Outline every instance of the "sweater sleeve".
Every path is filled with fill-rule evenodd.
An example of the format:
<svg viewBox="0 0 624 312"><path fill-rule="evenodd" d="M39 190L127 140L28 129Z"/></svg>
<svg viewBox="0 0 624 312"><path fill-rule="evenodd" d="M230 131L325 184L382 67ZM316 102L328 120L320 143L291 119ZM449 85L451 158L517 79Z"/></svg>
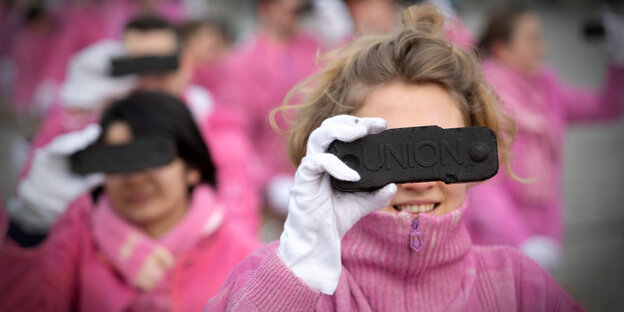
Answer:
<svg viewBox="0 0 624 312"><path fill-rule="evenodd" d="M205 311L313 311L321 297L321 293L309 287L289 270L277 254L278 241L266 246L245 259L236 266L224 284L216 295L208 301Z"/></svg>
<svg viewBox="0 0 624 312"><path fill-rule="evenodd" d="M609 67L607 71L606 81L601 90L595 90L570 86L559 81L555 81L555 89L562 102L566 116L569 121L582 121L601 120L616 119L624 113L624 88L620 87L624 84L624 67Z"/></svg>
<svg viewBox="0 0 624 312"><path fill-rule="evenodd" d="M6 236L0 247L0 267L5 269L0 277L0 311L71 311L76 298L77 274L80 240L86 238L83 231L87 226L85 219L86 208L77 201L52 228L47 238L40 244L33 248L23 248Z"/></svg>
<svg viewBox="0 0 624 312"><path fill-rule="evenodd" d="M561 288L554 278L531 259L518 253L516 271L517 278L516 283L517 290L516 294L519 307L518 311L586 311L584 307L570 296L566 291Z"/></svg>

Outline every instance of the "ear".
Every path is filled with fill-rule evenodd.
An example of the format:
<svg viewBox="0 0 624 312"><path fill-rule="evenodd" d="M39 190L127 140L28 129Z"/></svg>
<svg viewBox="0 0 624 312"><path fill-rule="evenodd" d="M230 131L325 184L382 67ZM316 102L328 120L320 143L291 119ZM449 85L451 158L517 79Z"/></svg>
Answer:
<svg viewBox="0 0 624 312"><path fill-rule="evenodd" d="M200 171L196 168L192 167L187 167L186 174L186 181L188 186L194 186L198 184L199 183L201 179L201 175Z"/></svg>

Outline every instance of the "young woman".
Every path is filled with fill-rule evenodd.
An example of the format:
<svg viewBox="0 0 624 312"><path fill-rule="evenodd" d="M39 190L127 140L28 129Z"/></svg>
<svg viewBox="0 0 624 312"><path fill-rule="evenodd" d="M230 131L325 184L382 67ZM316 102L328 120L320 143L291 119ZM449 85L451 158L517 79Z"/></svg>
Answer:
<svg viewBox="0 0 624 312"><path fill-rule="evenodd" d="M610 54L607 76L603 88L596 90L572 86L562 81L554 71L543 63L545 48L539 17L528 9L517 7L508 7L492 14L479 44L484 53L483 68L485 76L502 101L511 111L518 127L511 164L514 173L530 182L522 183L502 171L492 181L477 186L471 190L471 198L474 208L470 211L468 219L469 230L474 241L479 244L500 244L518 247L548 270L555 270L560 260L563 238L562 172L565 128L570 123L615 119L624 113L624 62L618 62L615 53ZM614 36L612 42L623 42L621 37L615 38L610 23L605 23L608 35Z"/></svg>
<svg viewBox="0 0 624 312"><path fill-rule="evenodd" d="M434 6L409 7L403 14L403 29L387 36L363 37L341 50L312 81L312 90L301 105L295 106L299 111L290 133L289 151L293 161L298 167L291 193L288 217L280 241L268 245L239 264L216 296L209 301L207 310L250 311L298 310L305 311L527 311L578 310L582 309L548 274L529 258L508 247L473 247L463 220L466 210L466 184L445 184L441 182L390 184L374 192L344 193L331 187L330 176L347 181L359 180L358 174L325 150L333 140L349 141L390 128L435 125L445 128L472 126L485 126L497 132L504 164L511 136L500 119L495 98L486 84L474 57L444 40L443 19Z"/></svg>
<svg viewBox="0 0 624 312"><path fill-rule="evenodd" d="M81 131L60 136L36 154L33 167L19 190L26 202L21 208L10 210L10 227L2 226L0 248L0 264L5 272L0 277L0 309L9 311L70 311L154 311L169 310L184 311L201 310L205 303L216 291L234 265L259 246L253 237L233 226L226 207L218 201L215 192L216 171L210 155L190 112L183 102L166 94L145 92L135 94L111 104L101 118L101 132L96 124ZM166 164L146 165L142 168L81 178L68 172L68 156L96 141L94 147L107 148L111 146L139 144L154 136L175 146L173 156ZM58 204L68 201L68 191L78 196L90 186L102 186L91 196L82 196L67 208ZM129 155L127 161L138 165L154 151L149 150Z"/></svg>

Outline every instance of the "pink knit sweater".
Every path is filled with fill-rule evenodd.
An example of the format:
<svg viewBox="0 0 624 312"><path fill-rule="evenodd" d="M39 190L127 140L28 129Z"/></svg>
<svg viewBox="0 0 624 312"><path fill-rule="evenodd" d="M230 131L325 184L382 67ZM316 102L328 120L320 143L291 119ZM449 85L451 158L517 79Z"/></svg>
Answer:
<svg viewBox="0 0 624 312"><path fill-rule="evenodd" d="M422 215L417 223L407 214L391 214L379 212L368 215L356 224L342 240L342 271L336 292L330 296L308 287L286 267L277 254L277 242L268 245L239 263L217 295L208 302L206 311L453 311L582 311L583 307L566 294L552 277L527 257L508 247L474 247L463 222L465 206L441 217ZM409 248L411 243L422 244L422 248Z"/></svg>

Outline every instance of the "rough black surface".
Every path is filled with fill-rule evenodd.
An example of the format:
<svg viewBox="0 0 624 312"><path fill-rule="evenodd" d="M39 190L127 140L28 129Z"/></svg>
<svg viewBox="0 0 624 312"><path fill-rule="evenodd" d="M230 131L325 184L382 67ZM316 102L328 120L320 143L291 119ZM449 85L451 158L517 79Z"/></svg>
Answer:
<svg viewBox="0 0 624 312"><path fill-rule="evenodd" d="M135 140L130 144L120 145L105 145L93 146L73 154L70 158L71 167L74 172L83 175L93 173L119 173L139 171L143 169L166 165L173 161L175 154L175 146L171 139L160 137L148 137Z"/></svg>
<svg viewBox="0 0 624 312"><path fill-rule="evenodd" d="M157 73L173 71L179 69L179 57L176 53L175 55L161 56L149 56L129 57L117 58L112 60L112 67L111 76L115 77L133 74L148 73L146 72Z"/></svg>
<svg viewBox="0 0 624 312"><path fill-rule="evenodd" d="M498 159L496 135L494 131L484 127L472 127L445 129L435 126L390 129L378 134L368 136L349 143L336 141L330 145L328 152L335 155L360 174L361 178L358 182L343 181L332 178L333 187L345 191L371 191L392 183L400 183L434 181L442 181L446 183L457 183L479 181L489 179L498 172Z"/></svg>

